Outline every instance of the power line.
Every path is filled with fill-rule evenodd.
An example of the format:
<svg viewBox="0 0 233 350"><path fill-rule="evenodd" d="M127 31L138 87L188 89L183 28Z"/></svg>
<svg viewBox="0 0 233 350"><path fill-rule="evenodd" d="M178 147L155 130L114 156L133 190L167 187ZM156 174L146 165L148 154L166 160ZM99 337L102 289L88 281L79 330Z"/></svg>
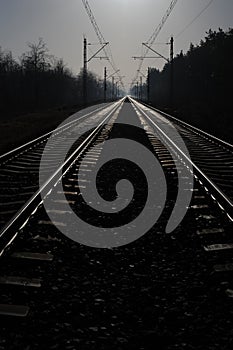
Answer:
<svg viewBox="0 0 233 350"><path fill-rule="evenodd" d="M210 0L206 6L194 17L192 21L185 26L182 31L181 31L176 35L176 39L180 36L195 22L203 13L211 4L214 0Z"/></svg>
<svg viewBox="0 0 233 350"><path fill-rule="evenodd" d="M154 42L161 30L168 18L176 4L178 0L172 0L161 21L152 34L146 43L150 47L152 46ZM132 82L131 86L133 86L138 79L139 73L141 70L143 63L144 59L148 53L150 49L148 48L147 48L144 53L141 60L140 60L136 75Z"/></svg>
<svg viewBox="0 0 233 350"><path fill-rule="evenodd" d="M93 13L87 0L82 0L84 6L91 22L96 34L100 44L103 45L106 41L104 38L104 37L100 30ZM109 62L114 72L118 70L114 61L112 53L110 47L107 48L109 49L103 48L105 55L109 57ZM124 85L122 81L121 77L119 73L117 73L118 77L123 89L125 90Z"/></svg>
<svg viewBox="0 0 233 350"><path fill-rule="evenodd" d="M162 19L160 23L156 28L152 34L147 42L147 43L150 47L154 42L159 33L164 25L169 16L176 4L178 0L172 0Z"/></svg>

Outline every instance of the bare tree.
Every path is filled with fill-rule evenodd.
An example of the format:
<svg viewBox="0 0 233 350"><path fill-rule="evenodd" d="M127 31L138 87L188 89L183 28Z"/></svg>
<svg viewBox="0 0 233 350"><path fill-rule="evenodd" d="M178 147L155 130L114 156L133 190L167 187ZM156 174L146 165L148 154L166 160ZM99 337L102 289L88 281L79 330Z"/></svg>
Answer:
<svg viewBox="0 0 233 350"><path fill-rule="evenodd" d="M39 38L38 43L28 43L29 51L25 53L21 56L21 63L24 68L35 72L45 71L45 70L50 68L51 62L50 64L51 57L52 56L48 54L49 51L45 43L42 38Z"/></svg>
<svg viewBox="0 0 233 350"><path fill-rule="evenodd" d="M32 75L34 95L34 107L37 108L40 102L39 99L41 85L40 82L41 74L46 71L51 67L51 56L49 55L49 51L45 43L40 37L37 43L28 43L29 51L25 53L21 56L21 63L23 70L26 74Z"/></svg>

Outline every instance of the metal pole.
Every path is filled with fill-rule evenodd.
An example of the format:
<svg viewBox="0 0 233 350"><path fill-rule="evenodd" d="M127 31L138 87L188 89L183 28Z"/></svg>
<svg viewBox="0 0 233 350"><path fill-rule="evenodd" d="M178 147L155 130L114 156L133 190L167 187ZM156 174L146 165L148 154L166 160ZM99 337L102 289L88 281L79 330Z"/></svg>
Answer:
<svg viewBox="0 0 233 350"><path fill-rule="evenodd" d="M83 59L84 59L83 66L83 102L85 106L87 103L87 40L84 36L84 43L83 41L84 46Z"/></svg>
<svg viewBox="0 0 233 350"><path fill-rule="evenodd" d="M173 106L173 99L174 77L174 39L175 38L171 37L170 44L170 107L172 110Z"/></svg>
<svg viewBox="0 0 233 350"><path fill-rule="evenodd" d="M118 98L118 80L116 83L116 98Z"/></svg>
<svg viewBox="0 0 233 350"><path fill-rule="evenodd" d="M107 69L108 68L104 67L104 102L106 102L106 98L107 86Z"/></svg>
<svg viewBox="0 0 233 350"><path fill-rule="evenodd" d="M114 98L114 76L112 76L112 101Z"/></svg>
<svg viewBox="0 0 233 350"><path fill-rule="evenodd" d="M149 104L150 100L150 69L148 66L147 84L147 101Z"/></svg>
<svg viewBox="0 0 233 350"><path fill-rule="evenodd" d="M140 76L140 98L142 101L142 76Z"/></svg>

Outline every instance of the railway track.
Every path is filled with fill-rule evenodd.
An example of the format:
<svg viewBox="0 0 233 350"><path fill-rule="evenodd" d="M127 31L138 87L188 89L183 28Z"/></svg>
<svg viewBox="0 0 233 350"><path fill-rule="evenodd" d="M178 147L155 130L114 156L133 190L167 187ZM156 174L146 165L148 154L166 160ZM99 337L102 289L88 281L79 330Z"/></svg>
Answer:
<svg viewBox="0 0 233 350"><path fill-rule="evenodd" d="M196 183L194 189L195 193L194 198L195 203L189 207L197 212L196 217L198 224L197 234L200 238L202 243L203 249L210 254L213 253L213 263L217 263L213 266L213 271L218 271L227 272L233 271L232 257L233 241L232 237L233 205L232 199L233 189L233 146L217 138L162 112L143 105L134 100L131 100L135 107L150 125L150 129L145 131L150 135L159 134L164 143L179 160L181 167L185 166L194 177ZM190 154L186 154L174 138L170 138L166 127L168 121L172 122L185 142L189 153ZM227 290L227 294L233 295L233 290ZM230 250L230 254L225 252ZM218 207L219 211L214 207Z"/></svg>
<svg viewBox="0 0 233 350"><path fill-rule="evenodd" d="M79 138L80 129L87 126L90 120L94 127L112 111L116 108L116 103L109 106L91 107L89 112L83 115L79 112L71 117L57 129L42 136L12 151L0 156L0 187L1 191L0 198L0 234L2 243L1 246L3 252L6 243L11 241L11 235L4 233L9 232L10 226L14 232L16 226L19 227L21 218L30 213L31 207L39 204L40 191L39 188L39 169L44 176L44 182L50 178L54 178L58 165L61 152L66 149L66 145L71 143L73 139L76 143L74 148L83 143L88 139L87 135L83 135ZM50 137L49 154L43 163L43 169L40 169L42 156L47 142ZM71 148L70 153L73 153Z"/></svg>
<svg viewBox="0 0 233 350"><path fill-rule="evenodd" d="M132 99L127 103L123 100L101 111L98 118L95 110L86 118L88 133L84 133L68 154L64 163L60 156L77 138L75 131L81 122L75 121L61 129L43 156L41 174L44 184L39 190L38 171L45 144L49 136L34 142L32 148L4 156L3 170L0 184L8 186L2 197L6 201L10 198L10 204L3 205L6 219L2 221L1 239L2 263L0 282L3 288L0 314L7 316L36 316L35 309L39 313L35 300L41 299L38 290L55 291L63 288L62 283L69 287L68 279L54 277L61 268L66 274L70 267L75 277L76 267L73 263L65 260L71 253L79 256L72 258L77 264L87 256L90 261L89 276L86 276L85 268L81 266L81 275L69 283L74 293L78 293L76 283L83 292L79 297L85 301L85 286L92 287L96 304L92 305L95 311L102 299L97 294L105 293L99 283L107 284L106 272L114 276L109 294L111 300L111 293L117 297L114 287L119 276L117 269L113 271L108 263L110 253L103 253L103 259L100 252L72 242L57 230L65 230L72 211L66 207L67 201L73 211L97 227L104 225L94 210L88 212L82 199L83 192L90 184L89 176L95 169L111 139L132 137L131 128L136 134L136 138L156 156L160 163L167 182L167 196L163 214L152 230L161 233L156 240L169 240L169 245L173 246L173 241L182 240L182 245L195 243L198 252L191 252L201 258L202 274L210 270L210 291L217 290L221 298L233 297L233 286L232 282L233 264L232 256L233 242L231 235L232 227L232 156L232 146L188 125L147 107ZM141 172L137 169L130 170L124 163L111 163L107 173L102 172L103 177L98 183L101 193L108 202L114 200L116 195L111 183L118 172L119 180L124 172L133 182L137 180L138 197L133 198L134 204L139 210L146 191ZM144 278L146 274L142 273L140 267L135 268L136 261L133 255L136 251L152 261L154 252L147 251L153 243L154 237L150 232L145 239L137 240L133 249L112 250L116 260L122 254L129 263L129 269L135 283L140 287L140 295L146 297L143 291L147 282ZM174 211L174 204L178 198L181 181L183 190L192 195L191 204L185 207L189 196L185 196L182 210L187 212L186 224L182 225L181 220L175 223L179 226L165 238L164 232L170 217L182 215L178 211ZM134 225L129 222L138 214L138 209L131 214L124 212L115 219L110 215L117 212L117 200L110 211L104 216L104 222L111 221L110 227L120 220L125 223L129 232L134 230ZM185 143L190 155L185 151L176 134L172 139L166 129L168 121L172 121ZM51 304L51 300L46 302L46 306L40 306L45 314ZM105 264L104 272L99 272L97 264ZM23 190L14 198L14 192L19 186ZM43 203L47 202L50 210L45 211ZM86 334L91 330L95 332L92 322ZM122 296L124 308L127 303ZM71 349L78 345L69 344ZM77 173L81 173L78 183ZM88 302L83 302L88 309ZM126 205L130 202L126 197ZM124 121L127 125L121 126ZM22 178L17 179L20 173ZM92 274L97 273L97 278ZM57 327L59 332L62 328Z"/></svg>
<svg viewBox="0 0 233 350"><path fill-rule="evenodd" d="M119 102L96 109L78 118L73 118L54 131L39 138L2 156L2 161L1 165L3 193L1 193L2 207L2 222L3 226L0 233L1 251L1 256L7 248L15 239L24 226L43 201L47 194L60 179L61 174L64 176L65 172L72 167L74 160L82 154L90 142L94 142L100 133L106 128L105 125L112 116L116 114L122 104L122 99ZM18 277L4 277L0 278L0 283L5 284L38 287L42 286L39 279L30 279ZM0 314L6 315L21 316L27 315L29 308L23 305L8 305L2 304L0 307ZM36 253L20 252L10 256L14 258L25 259L31 261L52 261L54 255ZM61 153L67 148L67 144L72 146L68 153L64 152L67 156L64 162L60 162ZM39 170L43 182L39 188ZM49 147L45 148L47 140L50 139ZM58 201L58 205L60 209L62 204ZM12 218L7 222L7 220L12 214ZM80 138L80 127L82 129ZM91 127L87 126L91 123ZM87 128L88 132L84 132Z"/></svg>
<svg viewBox="0 0 233 350"><path fill-rule="evenodd" d="M226 210L230 217L233 218L232 204L233 196L233 145L223 141L207 133L158 110L149 108L141 105L140 109L142 113L147 115L148 120L152 123L157 131L163 133L163 128L165 128L168 119L174 125L185 142L189 152L190 157L183 155L183 157L187 164L191 164L194 168L200 180L205 182L209 187L213 195L216 194ZM182 150L177 149L175 150L179 151L182 157ZM137 105L136 101L133 102Z"/></svg>

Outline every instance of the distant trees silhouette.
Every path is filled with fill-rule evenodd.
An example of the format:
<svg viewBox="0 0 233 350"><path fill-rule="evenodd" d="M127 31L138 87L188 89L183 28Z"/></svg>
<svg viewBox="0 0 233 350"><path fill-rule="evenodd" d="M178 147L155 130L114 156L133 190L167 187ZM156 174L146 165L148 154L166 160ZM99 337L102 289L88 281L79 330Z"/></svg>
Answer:
<svg viewBox="0 0 233 350"><path fill-rule="evenodd" d="M10 51L5 51L0 48L0 114L18 114L26 112L64 106L79 105L83 105L82 82L82 70L76 77L66 66L63 59L58 59L50 54L46 44L41 37L37 43L28 43L28 51L23 54L17 62ZM88 89L88 103L91 103L103 100L104 95L103 88L103 81L94 74L88 71L87 87ZM108 98L111 98L111 86L108 86Z"/></svg>
<svg viewBox="0 0 233 350"><path fill-rule="evenodd" d="M232 93L233 71L233 28L225 32L221 29L217 31L209 30L206 34L205 40L201 40L200 44L195 46L192 43L186 55L181 51L174 59L174 89L173 114L177 112L178 116L190 123L206 130L220 137L224 137L230 141L233 141L232 122ZM162 72L152 67L149 71L150 93L150 101L152 105L169 110L170 86L170 63L164 65ZM144 96L146 96L147 86L144 84Z"/></svg>

